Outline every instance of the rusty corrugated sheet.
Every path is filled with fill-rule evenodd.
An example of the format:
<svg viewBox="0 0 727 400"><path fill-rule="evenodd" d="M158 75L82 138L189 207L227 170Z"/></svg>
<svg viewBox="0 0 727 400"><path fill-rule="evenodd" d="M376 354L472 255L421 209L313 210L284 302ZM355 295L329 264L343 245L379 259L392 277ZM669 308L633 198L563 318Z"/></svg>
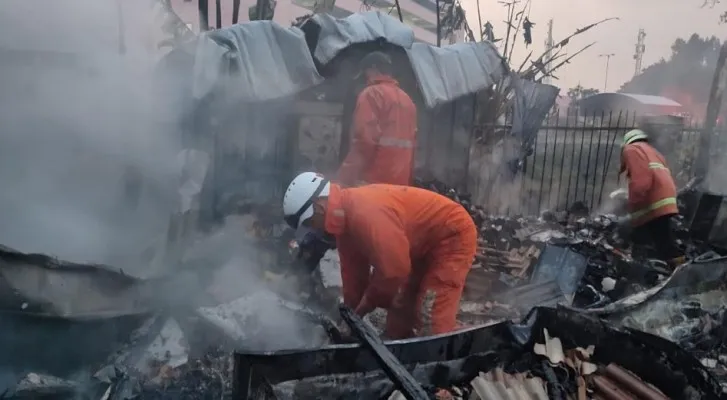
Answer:
<svg viewBox="0 0 727 400"><path fill-rule="evenodd" d="M617 365L612 363L602 370L600 374L592 378L592 385L596 394L603 398L608 399L617 400L621 399L628 400L632 399L645 400L668 400L670 399L653 386L645 382L631 372Z"/></svg>

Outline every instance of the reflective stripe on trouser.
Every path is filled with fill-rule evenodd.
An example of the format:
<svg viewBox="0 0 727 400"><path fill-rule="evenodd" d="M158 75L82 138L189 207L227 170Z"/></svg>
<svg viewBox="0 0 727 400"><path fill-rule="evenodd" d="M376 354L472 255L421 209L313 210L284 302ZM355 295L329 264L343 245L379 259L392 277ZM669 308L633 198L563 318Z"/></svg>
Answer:
<svg viewBox="0 0 727 400"><path fill-rule="evenodd" d="M401 139L389 137L381 137L378 141L378 145L384 147L407 148L412 148L415 146L411 140Z"/></svg>
<svg viewBox="0 0 727 400"><path fill-rule="evenodd" d="M668 168L662 164L657 162L650 162L648 165L649 169L663 169L668 170Z"/></svg>
<svg viewBox="0 0 727 400"><path fill-rule="evenodd" d="M658 201L653 203L647 207L636 211L631 213L630 214L631 219L634 220L644 216L653 211L665 206L677 204L677 201L675 197L670 197Z"/></svg>

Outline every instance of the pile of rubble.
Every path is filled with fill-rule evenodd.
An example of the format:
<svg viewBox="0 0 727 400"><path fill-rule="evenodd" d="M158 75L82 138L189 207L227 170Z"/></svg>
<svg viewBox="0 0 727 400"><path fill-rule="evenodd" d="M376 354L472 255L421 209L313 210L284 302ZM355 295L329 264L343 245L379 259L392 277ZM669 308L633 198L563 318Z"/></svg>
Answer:
<svg viewBox="0 0 727 400"><path fill-rule="evenodd" d="M428 397L441 400L470 399L617 399L664 400L672 398L721 399L719 386L706 372L705 368L683 350L663 339L637 332L628 332L577 312L538 307L526 318L519 322L502 322L434 339L414 339L390 344L389 348L397 363L386 357L372 359L367 348L338 347L293 354L283 352L250 358L243 352L235 355L239 363L249 363L252 367L241 369L242 375L259 374L269 379L254 386L252 393L268 392L264 399L278 399L349 398L403 400L405 392L418 399L425 393ZM413 381L419 382L420 390L410 386ZM369 343L371 349L379 346Z"/></svg>
<svg viewBox="0 0 727 400"><path fill-rule="evenodd" d="M166 364L157 365L155 377L142 382L139 392L140 398L153 400L200 399L200 393L204 393L204 398L217 399L232 399L232 387L233 367L232 358L228 352L218 348L209 350L199 358L191 360L179 367L173 368Z"/></svg>
<svg viewBox="0 0 727 400"><path fill-rule="evenodd" d="M502 307L498 306L497 295L521 286L534 283L538 265L543 263L543 253L549 245L561 246L581 255L587 264L584 270L575 283L575 293L564 293L572 298L567 302L584 309L598 307L652 287L669 275L669 271L663 263L650 258L654 254L649 246L634 244L630 239L628 231L619 226L617 215L589 216L589 209L580 202L574 203L568 211L556 212L544 211L540 217L500 216L488 215L481 206L471 204L469 195L459 193L440 182L418 180L417 185L444 195L456 201L468 210L479 230L478 252L465 289L464 298L487 308L491 306L502 311ZM688 234L678 218L675 227L684 250L691 254L696 253L688 241ZM477 305L469 304L464 309L477 308Z"/></svg>
<svg viewBox="0 0 727 400"><path fill-rule="evenodd" d="M505 373L502 368L480 374L464 387L454 386L436 391L435 398L439 400L485 400L502 398L547 400L551 398L584 400L593 399L623 399L670 400L667 396L651 385L641 380L638 376L618 365L613 363L604 367L574 358L567 358L564 364L554 366L546 362L541 363L537 368L524 372ZM388 400L403 400L404 396L396 392ZM575 349L581 352L584 349Z"/></svg>

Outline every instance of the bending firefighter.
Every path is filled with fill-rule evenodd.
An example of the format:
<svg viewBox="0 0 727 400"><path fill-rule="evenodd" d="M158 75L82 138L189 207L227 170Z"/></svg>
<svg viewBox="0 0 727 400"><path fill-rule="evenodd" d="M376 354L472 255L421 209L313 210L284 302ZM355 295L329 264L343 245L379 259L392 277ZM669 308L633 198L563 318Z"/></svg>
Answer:
<svg viewBox="0 0 727 400"><path fill-rule="evenodd" d="M634 229L634 235L652 240L660 258L667 261L669 265L673 268L683 263L685 258L678 246L671 225L671 217L678 214L676 194L676 187L663 155L648 143L648 136L641 130L636 129L628 132L624 137L620 173L626 172L628 180L628 205L630 222Z"/></svg>
<svg viewBox="0 0 727 400"><path fill-rule="evenodd" d="M379 52L372 52L363 58L360 65L361 73L365 75L368 85L358 96L352 121L350 149L337 174L337 182L346 187L377 183L386 183L404 185L409 185L412 178L413 157L416 140L417 117L416 108L410 97L400 88L398 83L392 76L392 62L386 54Z"/></svg>
<svg viewBox="0 0 727 400"><path fill-rule="evenodd" d="M395 185L380 184L344 189L316 173L306 172L295 178L286 191L283 205L286 222L295 229L322 231L335 237L340 257L344 303L354 309L359 316L364 316L377 308L388 309L385 334L386 338L397 339L449 332L457 328L456 317L466 277L471 268L476 249L476 228L469 214L462 206L439 194L422 189Z"/></svg>

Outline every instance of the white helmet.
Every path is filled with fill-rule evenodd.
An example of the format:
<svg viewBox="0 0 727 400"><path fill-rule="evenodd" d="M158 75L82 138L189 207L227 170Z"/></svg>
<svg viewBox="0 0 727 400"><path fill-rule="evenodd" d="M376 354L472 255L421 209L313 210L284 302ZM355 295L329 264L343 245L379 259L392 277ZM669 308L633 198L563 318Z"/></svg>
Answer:
<svg viewBox="0 0 727 400"><path fill-rule="evenodd" d="M283 210L285 221L294 229L298 229L302 223L312 217L314 213L313 202L318 198L328 196L330 189L330 181L321 175L313 172L305 172L295 177L286 190L283 201Z"/></svg>

